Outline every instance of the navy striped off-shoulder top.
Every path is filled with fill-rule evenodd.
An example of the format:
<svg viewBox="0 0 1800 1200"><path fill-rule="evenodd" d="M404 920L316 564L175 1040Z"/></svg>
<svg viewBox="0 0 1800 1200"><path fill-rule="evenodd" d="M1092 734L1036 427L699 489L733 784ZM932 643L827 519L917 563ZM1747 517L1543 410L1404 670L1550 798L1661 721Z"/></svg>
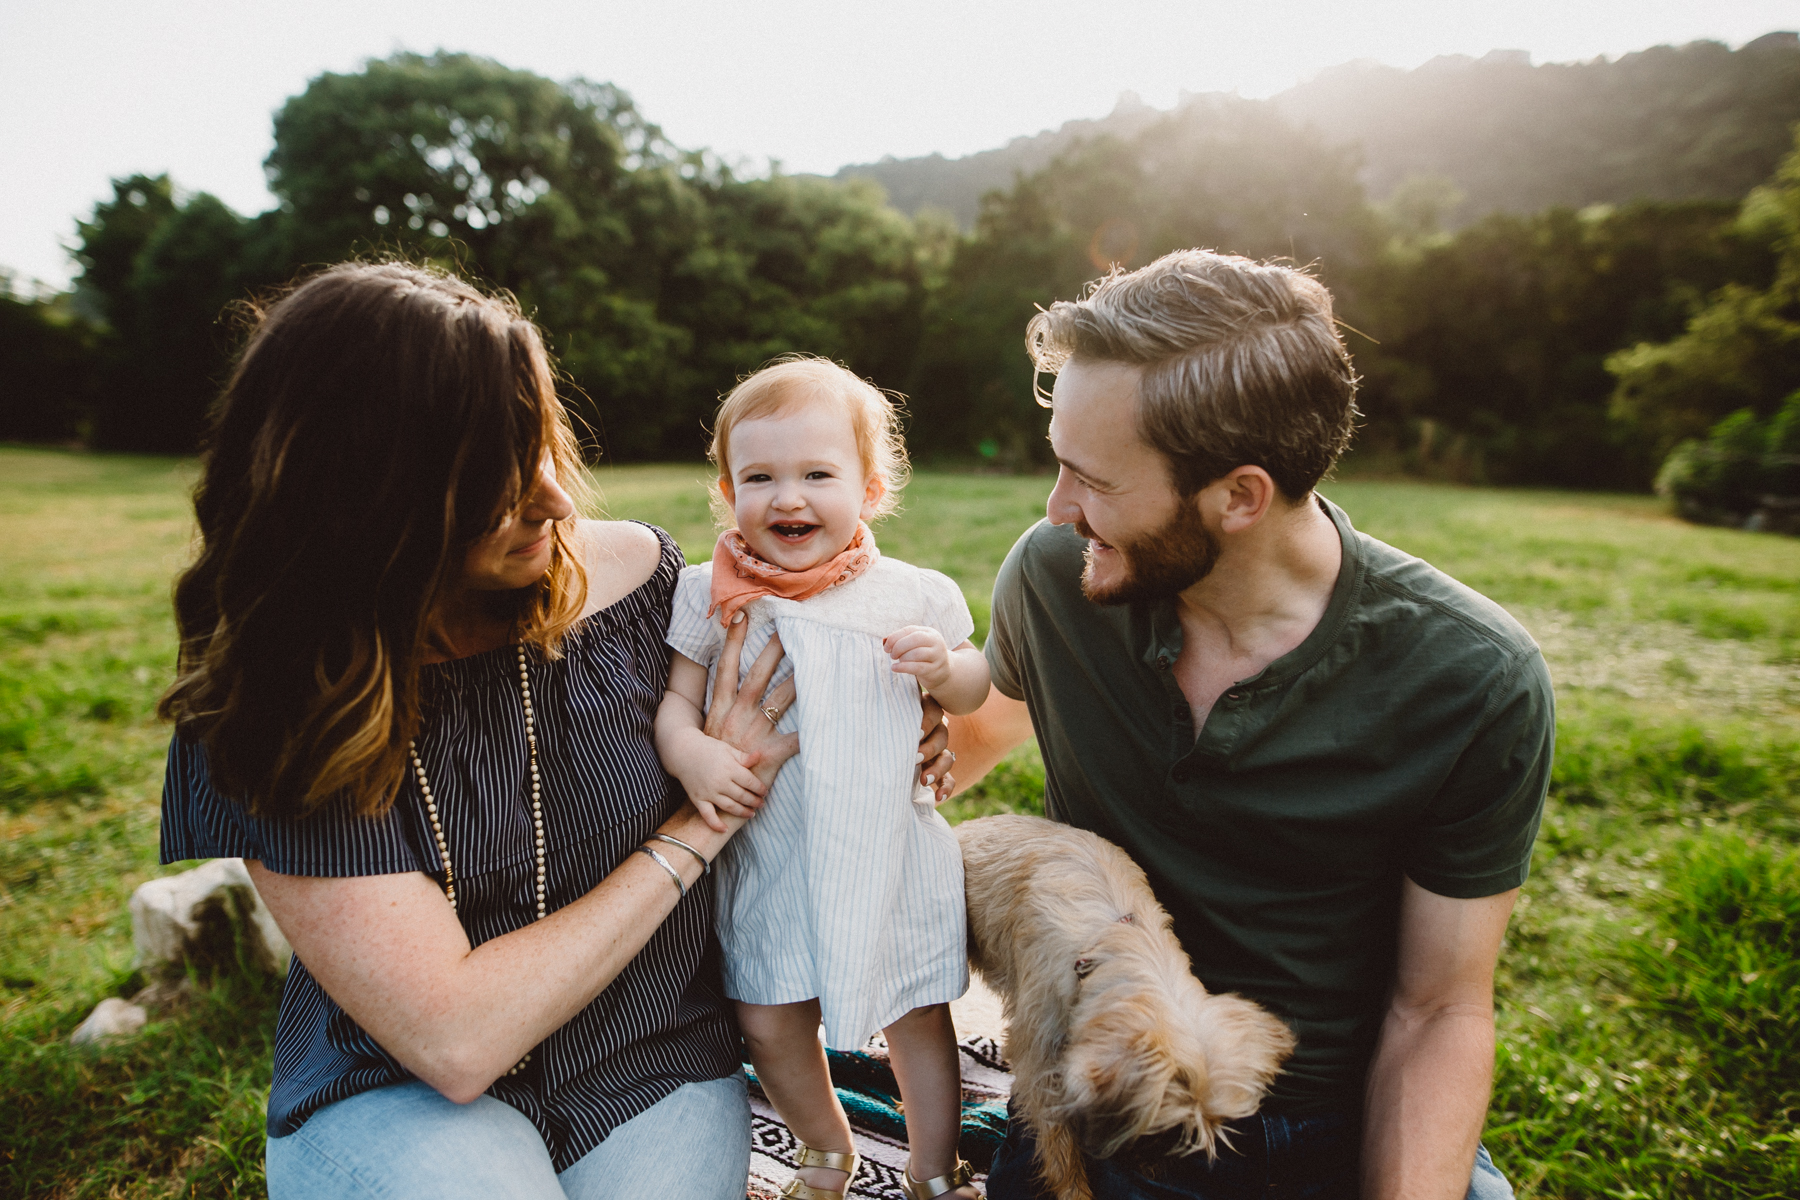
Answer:
<svg viewBox="0 0 1800 1200"><path fill-rule="evenodd" d="M681 789L663 770L653 747L652 721L666 687L669 660L664 638L682 555L670 536L657 529L662 555L654 576L628 596L588 618L567 638L561 660L529 656L546 832L548 911L567 905L591 890L681 804ZM677 906L637 957L601 994L536 1049L522 1072L496 1080L488 1093L521 1110L541 1131L558 1171L575 1163L619 1125L687 1082L722 1078L739 1069L738 1039L720 987L711 879L703 879ZM535 869L524 725L513 647L425 667L426 722L417 746L436 798L457 877L458 915L473 946L529 924L534 916ZM211 784L204 746L176 736L170 747L162 808L161 861L231 856L259 860L273 872L314 876L348 876L419 871L441 878L441 865L415 781L410 779L387 815L364 819L337 803L300 822L253 818ZM286 983L278 1020L267 1128L271 1138L290 1134L321 1106L412 1076L339 1008L296 958Z"/></svg>

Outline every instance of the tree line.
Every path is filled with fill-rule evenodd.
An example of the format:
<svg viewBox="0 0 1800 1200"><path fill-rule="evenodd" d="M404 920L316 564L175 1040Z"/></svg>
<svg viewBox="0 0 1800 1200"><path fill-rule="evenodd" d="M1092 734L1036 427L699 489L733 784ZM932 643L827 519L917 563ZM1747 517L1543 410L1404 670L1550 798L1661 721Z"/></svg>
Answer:
<svg viewBox="0 0 1800 1200"><path fill-rule="evenodd" d="M698 457L715 400L739 375L788 350L822 353L909 397L909 444L920 459L1028 468L1048 460L1021 331L1035 307L1073 296L1098 273L1194 245L1309 264L1335 292L1364 384L1362 450L1407 468L1487 481L1646 488L1671 448L1741 408L1765 420L1799 384L1800 157L1742 202L1651 202L1491 216L1451 233L1444 227L1462 198L1444 179L1414 178L1374 205L1358 180L1358 154L1262 104L1216 97L1155 117L1128 136L1096 135L985 198L969 233L944 214L901 215L870 181L739 175L709 153L675 148L618 88L578 80L561 84L473 56L439 53L374 60L358 73L321 75L277 113L267 173L277 206L251 218L161 177L125 177L79 226L79 276L71 293L0 297L0 437L188 453L234 348L243 302L321 263L390 253L439 263L517 295L549 333L573 406L598 451L619 459Z"/></svg>

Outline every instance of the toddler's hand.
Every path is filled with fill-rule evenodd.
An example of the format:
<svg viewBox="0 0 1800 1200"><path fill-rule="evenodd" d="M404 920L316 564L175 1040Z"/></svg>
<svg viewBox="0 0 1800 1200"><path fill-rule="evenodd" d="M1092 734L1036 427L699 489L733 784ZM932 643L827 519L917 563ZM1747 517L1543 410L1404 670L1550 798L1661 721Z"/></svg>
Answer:
<svg viewBox="0 0 1800 1200"><path fill-rule="evenodd" d="M695 807L710 828L722 832L727 828L717 815L719 811L748 820L762 804L767 788L744 761L747 756L725 743L696 732L694 738L686 744L678 770L674 771Z"/></svg>
<svg viewBox="0 0 1800 1200"><path fill-rule="evenodd" d="M935 629L927 626L912 625L903 627L884 639L883 645L893 660L893 671L917 676L923 689L929 691L943 686L951 680L950 650L942 635Z"/></svg>

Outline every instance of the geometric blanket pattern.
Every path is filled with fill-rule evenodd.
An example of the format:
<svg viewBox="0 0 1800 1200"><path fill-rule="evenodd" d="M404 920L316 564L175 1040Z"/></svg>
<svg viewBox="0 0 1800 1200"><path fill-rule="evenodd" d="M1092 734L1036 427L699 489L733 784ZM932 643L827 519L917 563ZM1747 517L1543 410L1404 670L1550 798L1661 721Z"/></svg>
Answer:
<svg viewBox="0 0 1800 1200"><path fill-rule="evenodd" d="M862 1164L847 1196L868 1200L905 1200L899 1181L908 1159L897 1085L889 1063L885 1041L878 1034L860 1053L827 1050L831 1079L850 1121ZM976 1035L959 1040L963 1087L962 1126L958 1152L974 1166L976 1182L984 1180L994 1153L1004 1136L1006 1103L1013 1080L994 1040ZM746 1062L752 1111L752 1155L747 1200L773 1200L795 1173L799 1144L781 1121L756 1082L753 1069Z"/></svg>

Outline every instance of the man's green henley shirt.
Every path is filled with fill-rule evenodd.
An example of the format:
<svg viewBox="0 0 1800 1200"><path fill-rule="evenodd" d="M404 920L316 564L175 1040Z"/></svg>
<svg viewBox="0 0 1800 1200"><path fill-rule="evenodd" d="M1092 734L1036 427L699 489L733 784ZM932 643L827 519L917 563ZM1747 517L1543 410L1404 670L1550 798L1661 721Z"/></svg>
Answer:
<svg viewBox="0 0 1800 1200"><path fill-rule="evenodd" d="M1356 1108L1393 977L1401 876L1443 897L1474 898L1505 892L1524 882L1551 769L1554 695L1541 652L1524 629L1500 607L1428 565L1354 530L1342 510L1320 499L1342 538L1342 565L1324 618L1299 647L1223 693L1198 732L1172 669L1184 641L1173 601L1102 608L1084 598L1080 586L1085 542L1072 528L1039 522L1016 542L997 577L986 656L999 691L1027 703L1045 763L1047 815L1112 840L1142 866L1207 988L1251 997L1290 1022L1299 1046L1265 1104L1274 1112Z"/></svg>

